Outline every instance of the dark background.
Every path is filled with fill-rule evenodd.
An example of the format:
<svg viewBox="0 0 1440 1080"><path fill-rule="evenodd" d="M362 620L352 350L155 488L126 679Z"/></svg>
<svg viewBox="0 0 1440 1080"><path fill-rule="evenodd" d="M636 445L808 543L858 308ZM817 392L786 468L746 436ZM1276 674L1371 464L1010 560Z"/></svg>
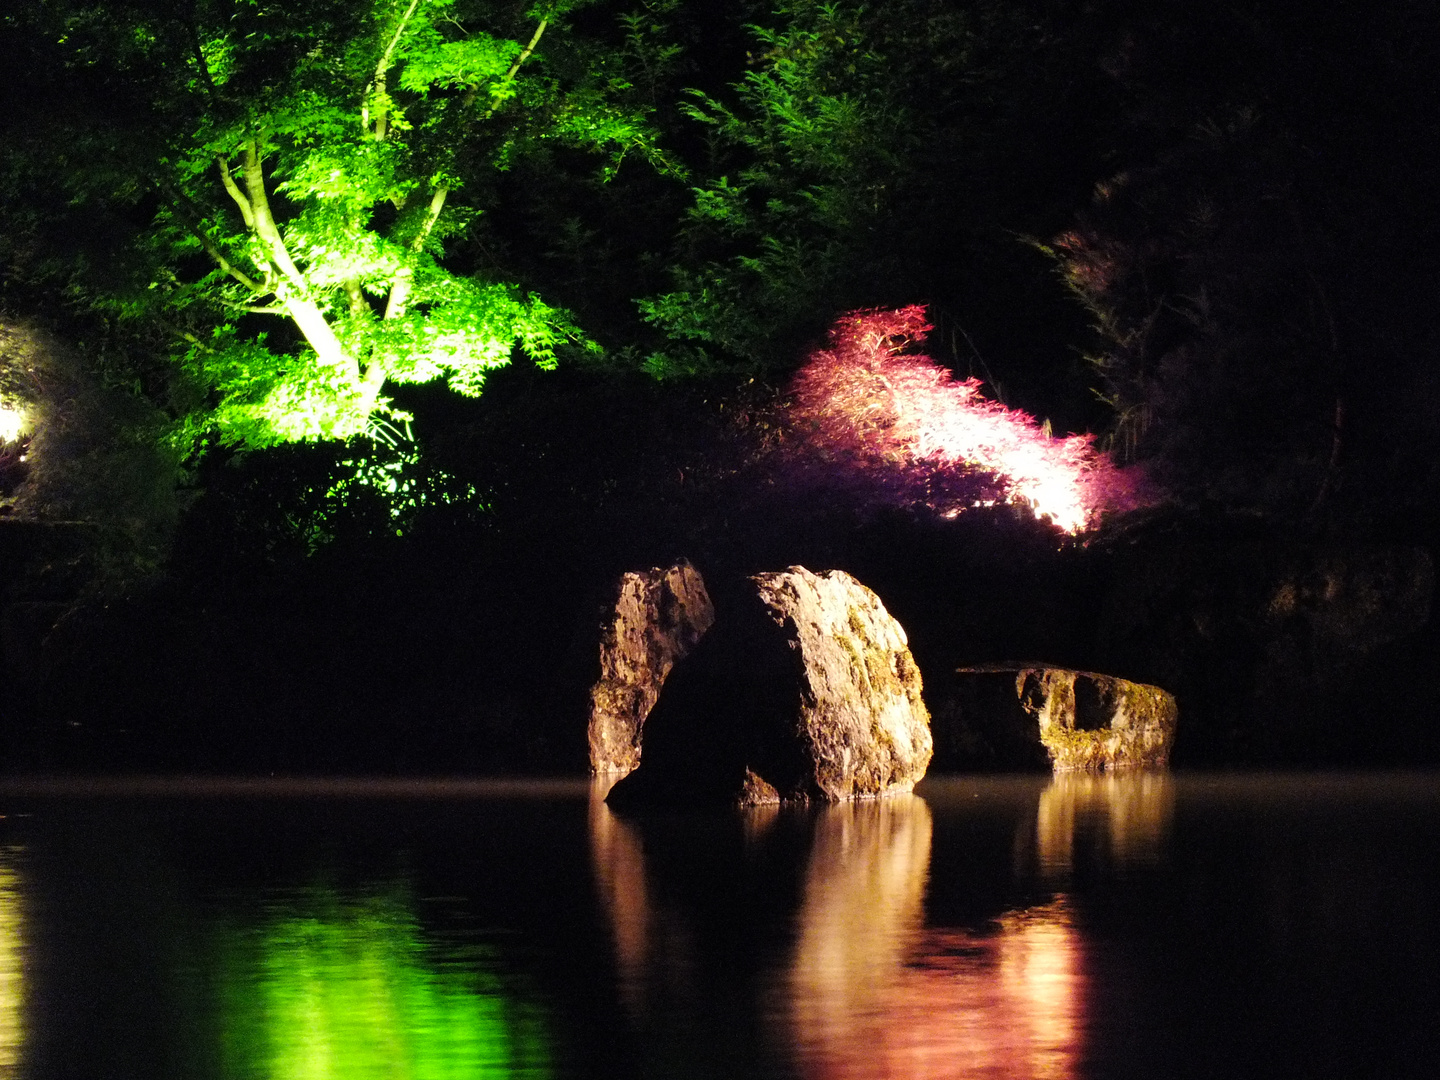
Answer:
<svg viewBox="0 0 1440 1080"><path fill-rule="evenodd" d="M690 86L737 105L733 84L762 61L746 23L780 27L814 10L679 4L660 21L684 57L651 91L664 144L692 170L688 184L628 162L608 185L566 150L535 154L498 179L482 237L454 258L481 261L572 312L607 350L605 361L565 358L554 373L517 360L471 402L427 386L396 395L416 415L417 475L434 497L399 523L376 497L329 497L348 448L316 444L246 454L200 445L153 527L134 528L137 486L109 486L81 525L0 521L5 613L2 762L18 768L425 772L584 769L582 702L598 609L616 573L686 555L712 578L792 565L847 569L875 589L909 631L937 721L960 726L951 767L1013 767L1003 739L950 709L949 671L962 663L1034 659L1160 682L1181 700L1180 764L1432 764L1440 755L1426 673L1435 656L1426 559L1437 541L1437 164L1436 16L1431 4L1025 3L891 2L874 4L859 25L893 81L839 86L904 109L914 127L887 138L887 193L860 226L815 216L759 217L748 232L720 238L687 215L692 186L749 168L777 199L808 183L844 193L861 169L821 174L712 140L676 106ZM840 311L918 302L930 305L934 358L1061 431L1091 431L1122 460L1147 470L1164 496L1156 507L1076 540L1010 507L943 521L841 470L797 469L785 420L787 379ZM143 401L161 401L143 340L86 304L154 210L142 191L74 206L59 191L20 187L7 172L0 312L39 328ZM86 116L121 134L145 126L145 81L59 67L50 43L7 16L4 49L18 61L1 107L13 146L53 145ZM695 364L696 340L642 317L637 301L713 277L747 297L741 312L701 311L720 340ZM599 5L576 16L575 39L614 48L621 5ZM812 253L803 275L764 262L768 236ZM25 480L19 459L0 462L8 493Z"/></svg>

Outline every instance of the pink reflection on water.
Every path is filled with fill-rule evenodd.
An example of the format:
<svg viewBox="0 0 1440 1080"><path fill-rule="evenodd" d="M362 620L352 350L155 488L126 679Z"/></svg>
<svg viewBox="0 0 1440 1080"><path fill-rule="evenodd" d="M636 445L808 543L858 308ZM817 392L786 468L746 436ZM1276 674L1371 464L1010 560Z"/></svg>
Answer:
<svg viewBox="0 0 1440 1080"><path fill-rule="evenodd" d="M889 1078L1005 1077L1011 1080L1052 1080L1075 1075L1084 1023L1085 989L1081 943L1063 896L1050 903L1005 915L984 932L924 927L922 903L930 856L931 815L923 801L914 797L833 809L819 822L800 916L800 936L784 986L788 1041L795 1050L802 1075L813 1080L883 1080Z"/></svg>
<svg viewBox="0 0 1440 1080"><path fill-rule="evenodd" d="M1007 913L979 930L925 926L924 900L930 869L933 820L922 797L907 795L817 810L792 945L777 956L756 1006L769 1050L791 1060L805 1080L937 1080L941 1078L1002 1077L1008 1080L1057 1080L1077 1075L1086 1021L1087 992L1082 941L1064 894L1045 904ZM735 1037L733 1028L708 1024L703 1015L724 993L707 994L687 911L661 899L670 892L654 879L638 829L610 813L597 786L589 818L597 887L615 938L621 1003L645 1038L677 1034L694 1053L713 1056L725 1049L710 1040ZM773 811L745 818L746 833L759 844L774 824Z"/></svg>
<svg viewBox="0 0 1440 1080"><path fill-rule="evenodd" d="M817 1018L813 1001L796 1001L797 1039L802 1076L816 1080L859 1080L1003 1077L1012 1080L1053 1080L1076 1076L1084 1024L1085 984L1080 943L1063 900L1005 917L994 935L939 929L923 930L913 939L910 962L884 979L857 986L864 998L844 1010Z"/></svg>

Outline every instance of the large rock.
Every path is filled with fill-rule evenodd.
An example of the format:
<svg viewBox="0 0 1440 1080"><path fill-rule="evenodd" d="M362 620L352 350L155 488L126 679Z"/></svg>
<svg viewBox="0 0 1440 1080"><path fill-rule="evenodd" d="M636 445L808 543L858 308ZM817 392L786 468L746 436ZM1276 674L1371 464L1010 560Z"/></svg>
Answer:
<svg viewBox="0 0 1440 1080"><path fill-rule="evenodd" d="M689 653L714 622L714 608L699 572L683 559L670 567L623 573L614 587L614 598L601 629L599 648L599 678L589 692L588 736L591 771L597 775L629 773L640 763L642 728L675 662Z"/></svg>
<svg viewBox="0 0 1440 1080"><path fill-rule="evenodd" d="M1056 772L1088 770L1167 767L1179 717L1175 698L1162 688L1107 675L1053 666L1031 665L989 665L958 669L957 677L966 690L959 695L961 720L969 711L984 711L983 724L989 728L1027 729L1038 735L1038 741ZM1008 702L998 699L994 690L1002 683L1009 687Z"/></svg>
<svg viewBox="0 0 1440 1080"><path fill-rule="evenodd" d="M1174 697L1161 688L1106 675L1049 666L1022 669L1016 675L1016 692L1023 706L1038 722L1040 738L1057 772L1065 771L1167 766L1179 712Z"/></svg>
<svg viewBox="0 0 1440 1080"><path fill-rule="evenodd" d="M689 658L675 668L646 724L643 765L611 790L612 804L723 802L746 804L786 801L835 801L907 791L923 776L933 750L927 715L921 696L921 679L902 628L887 612L877 596L843 571L816 574L796 565L789 570L752 576L717 600L717 623Z"/></svg>

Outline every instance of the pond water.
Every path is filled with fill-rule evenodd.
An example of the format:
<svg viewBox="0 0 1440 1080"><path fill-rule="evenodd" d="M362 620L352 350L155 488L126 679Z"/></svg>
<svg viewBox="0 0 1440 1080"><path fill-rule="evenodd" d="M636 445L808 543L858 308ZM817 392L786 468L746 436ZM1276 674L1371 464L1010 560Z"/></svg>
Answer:
<svg viewBox="0 0 1440 1080"><path fill-rule="evenodd" d="M0 800L0 1077L73 1078L748 1078L1399 1077L1440 1075L1440 775L1313 776L1133 775L927 779L917 796L816 810L614 816L588 784L573 782L2 781Z"/></svg>

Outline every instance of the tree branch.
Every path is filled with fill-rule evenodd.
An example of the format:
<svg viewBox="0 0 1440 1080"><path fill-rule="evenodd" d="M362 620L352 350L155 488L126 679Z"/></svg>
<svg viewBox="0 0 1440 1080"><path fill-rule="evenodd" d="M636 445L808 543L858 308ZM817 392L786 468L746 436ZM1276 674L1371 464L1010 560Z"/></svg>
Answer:
<svg viewBox="0 0 1440 1080"><path fill-rule="evenodd" d="M254 229L255 225L253 210L248 200L240 190L229 170L228 163L224 157L217 158L223 185L239 209L247 229Z"/></svg>
<svg viewBox="0 0 1440 1080"><path fill-rule="evenodd" d="M324 366L355 369L356 364L346 351L319 305L312 299L308 281L293 260L274 220L264 185L263 165L256 140L252 138L245 145L243 163L247 199L252 211L255 236L264 244L271 262L285 279L275 290L278 298Z"/></svg>
<svg viewBox="0 0 1440 1080"><path fill-rule="evenodd" d="M492 92L489 106L482 118L482 122L490 120L503 100L505 89L512 84L521 66L532 55L548 25L549 12L542 18L530 40Z"/></svg>
<svg viewBox="0 0 1440 1080"><path fill-rule="evenodd" d="M409 245L412 252L418 252L422 250L425 241L433 229L443 209L449 190L449 185L438 185L434 192L420 229L412 239Z"/></svg>
<svg viewBox="0 0 1440 1080"><path fill-rule="evenodd" d="M290 315L289 309L283 304L259 305L239 303L222 299L221 303L230 308L248 313L259 314Z"/></svg>
<svg viewBox="0 0 1440 1080"><path fill-rule="evenodd" d="M347 280L343 284L349 303L351 314L358 315L368 313L370 309L359 283L353 280Z"/></svg>
<svg viewBox="0 0 1440 1080"><path fill-rule="evenodd" d="M377 64L373 78L367 85L362 95L361 108L362 129L373 134L378 141L383 141L386 136L388 109L384 109L376 116L373 132L370 127L369 107L368 103L372 90L378 89L382 95L386 94L386 75L396 49L410 20L419 6L420 0L412 0L401 19L392 38L384 50Z"/></svg>
<svg viewBox="0 0 1440 1080"><path fill-rule="evenodd" d="M233 265L206 234L200 226L192 220L183 208L184 196L167 183L162 183L162 189L171 197L172 205L176 217L195 238L199 241L203 248L223 271L255 294L262 295L270 291L265 284L256 281Z"/></svg>
<svg viewBox="0 0 1440 1080"><path fill-rule="evenodd" d="M205 352L213 354L215 350L193 333L162 318L157 318L156 321L158 325L199 348Z"/></svg>
<svg viewBox="0 0 1440 1080"><path fill-rule="evenodd" d="M189 18L183 21L192 51L192 56L201 74L206 91L207 96L213 99L219 94L200 42L196 20L195 6L193 2L189 6Z"/></svg>
<svg viewBox="0 0 1440 1080"><path fill-rule="evenodd" d="M244 177L253 230L265 246L272 262L294 288L304 295L309 293L308 282L293 260L274 220L264 184L263 167L255 140L246 142L244 153Z"/></svg>
<svg viewBox="0 0 1440 1080"><path fill-rule="evenodd" d="M439 185L435 189L420 228L407 246L411 252L418 254L422 249L425 241L433 229L443 209L449 190L448 185ZM413 271L407 269L398 276L389 294L383 319L388 320L398 317L404 313L413 285Z"/></svg>

